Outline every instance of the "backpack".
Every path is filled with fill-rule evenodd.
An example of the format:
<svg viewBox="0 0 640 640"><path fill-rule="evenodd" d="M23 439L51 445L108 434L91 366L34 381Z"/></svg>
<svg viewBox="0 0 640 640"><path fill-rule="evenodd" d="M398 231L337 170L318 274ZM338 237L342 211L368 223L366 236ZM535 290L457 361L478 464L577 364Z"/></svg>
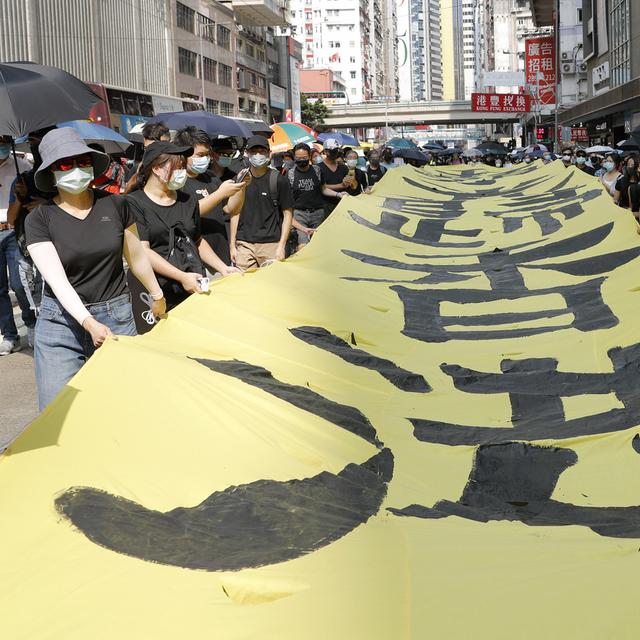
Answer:
<svg viewBox="0 0 640 640"><path fill-rule="evenodd" d="M184 272L198 273L204 277L206 273L205 267L199 255L198 248L188 234L181 221L171 226L150 207L150 210L169 232L168 254L165 258L171 265ZM180 283L172 279L156 274L157 279L168 301L184 298L188 295ZM136 202L133 207L138 207ZM132 199L127 202L133 203Z"/></svg>

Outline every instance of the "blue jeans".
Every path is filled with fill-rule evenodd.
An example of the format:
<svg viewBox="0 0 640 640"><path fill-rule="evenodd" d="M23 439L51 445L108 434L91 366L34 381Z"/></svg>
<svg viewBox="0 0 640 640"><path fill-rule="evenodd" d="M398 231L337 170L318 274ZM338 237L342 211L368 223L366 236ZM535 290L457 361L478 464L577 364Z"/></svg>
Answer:
<svg viewBox="0 0 640 640"><path fill-rule="evenodd" d="M0 330L4 339L17 342L19 338L18 333L13 317L13 310L9 294L9 286L14 291L20 307L23 321L28 328L36 325L36 318L22 284L19 273L18 260L19 253L14 231L8 230L0 232Z"/></svg>
<svg viewBox="0 0 640 640"><path fill-rule="evenodd" d="M95 350L90 334L67 312L57 300L43 295L36 326L34 351L35 355L35 371L40 412L45 408L80 369ZM85 305L97 321L107 326L116 335L137 336L131 302L130 294L126 293L108 301Z"/></svg>

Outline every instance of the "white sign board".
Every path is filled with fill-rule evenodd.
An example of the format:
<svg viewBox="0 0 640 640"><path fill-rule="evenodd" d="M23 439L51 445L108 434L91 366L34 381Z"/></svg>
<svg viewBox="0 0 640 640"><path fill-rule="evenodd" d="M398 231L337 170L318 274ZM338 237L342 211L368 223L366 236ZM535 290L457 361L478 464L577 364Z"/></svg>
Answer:
<svg viewBox="0 0 640 640"><path fill-rule="evenodd" d="M497 87L495 86L505 87L522 86L525 82L525 76L524 72L493 71L494 72L485 72L483 75L483 85L486 87Z"/></svg>
<svg viewBox="0 0 640 640"><path fill-rule="evenodd" d="M300 87L300 77L297 59L290 55L290 75L291 103L293 119L294 122L301 122L301 110Z"/></svg>
<svg viewBox="0 0 640 640"><path fill-rule="evenodd" d="M159 96L152 96L152 102L155 114L162 113L178 112L183 110L182 102L175 98Z"/></svg>
<svg viewBox="0 0 640 640"><path fill-rule="evenodd" d="M270 82L269 86L270 98L270 106L282 109L286 108L286 92L284 88L274 84Z"/></svg>

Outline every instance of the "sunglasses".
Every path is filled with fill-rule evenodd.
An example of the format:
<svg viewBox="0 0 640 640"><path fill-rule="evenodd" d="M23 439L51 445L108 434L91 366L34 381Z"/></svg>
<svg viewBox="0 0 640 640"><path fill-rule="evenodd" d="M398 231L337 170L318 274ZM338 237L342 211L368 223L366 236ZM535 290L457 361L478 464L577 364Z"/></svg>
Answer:
<svg viewBox="0 0 640 640"><path fill-rule="evenodd" d="M77 157L65 158L58 160L52 165L54 170L65 171L69 171L76 166L82 168L93 167L92 155L85 154Z"/></svg>

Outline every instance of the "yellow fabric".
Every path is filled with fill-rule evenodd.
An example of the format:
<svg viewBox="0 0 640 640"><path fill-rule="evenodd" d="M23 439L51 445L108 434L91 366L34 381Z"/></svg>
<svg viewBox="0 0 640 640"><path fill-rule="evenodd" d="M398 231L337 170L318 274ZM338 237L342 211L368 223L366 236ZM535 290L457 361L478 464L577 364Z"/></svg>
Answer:
<svg viewBox="0 0 640 640"><path fill-rule="evenodd" d="M321 640L460 638L522 639L557 638L636 638L640 566L639 539L601 535L582 525L530 526L520 521L480 520L457 516L429 519L399 516L388 510L461 499L478 446L437 444L416 440L409 418L513 429L509 393L470 393L455 387L442 363L499 375L502 360L555 358L560 372L612 373L608 350L638 343L638 257L602 274L576 275L530 265L558 264L638 247L635 221L605 194L587 195L600 188L598 180L557 163L513 170L460 167L415 169L405 167L388 171L371 195L345 199L299 255L261 270L214 283L209 295L193 296L146 336L108 342L0 459L0 630L6 640L129 638ZM235 571L205 571L165 565L118 553L92 542L55 509L54 500L71 487L95 487L159 511L197 505L214 492L264 479L286 482L361 464L379 452L375 445L322 418L233 377L211 371L192 358L244 361L268 370L276 379L364 412L394 457L393 475L380 509L365 522L334 542L291 560ZM619 322L605 329L566 328L520 337L422 342L404 334L403 306L393 285L428 292L456 289L491 290L486 274L470 270L471 279L453 282L410 284L430 273L368 264L343 250L414 264L478 265L477 255L533 242L540 248L611 223L612 231L595 246L561 257L537 260L519 269L530 292L603 278L602 298ZM614 432L535 441L572 450L579 460L560 475L552 499L560 503L607 508L640 505L640 456L631 444L639 429L636 423ZM425 377L433 391L421 393L401 391L378 373L299 340L288 330L303 326L320 326L358 348ZM399 232L411 238L426 214L398 208L393 198L415 198L419 205L460 201L460 214L446 222L444 235L430 246L392 237L358 223L351 212L376 225L385 211L409 218ZM499 302L442 302L440 312L449 316L565 309L560 293ZM562 399L567 420L622 407L620 396L591 392ZM551 318L528 318L521 326L571 325L572 311ZM524 211L521 227L507 232L504 220ZM546 234L534 215L545 209L561 209L549 215ZM479 319L478 326L451 323L450 332L487 329ZM558 205L535 204L537 196L556 192ZM584 213L570 217L561 212L583 201ZM445 245L476 242L481 246L461 249ZM509 315L503 328L519 328ZM477 236L454 234L477 229Z"/></svg>

